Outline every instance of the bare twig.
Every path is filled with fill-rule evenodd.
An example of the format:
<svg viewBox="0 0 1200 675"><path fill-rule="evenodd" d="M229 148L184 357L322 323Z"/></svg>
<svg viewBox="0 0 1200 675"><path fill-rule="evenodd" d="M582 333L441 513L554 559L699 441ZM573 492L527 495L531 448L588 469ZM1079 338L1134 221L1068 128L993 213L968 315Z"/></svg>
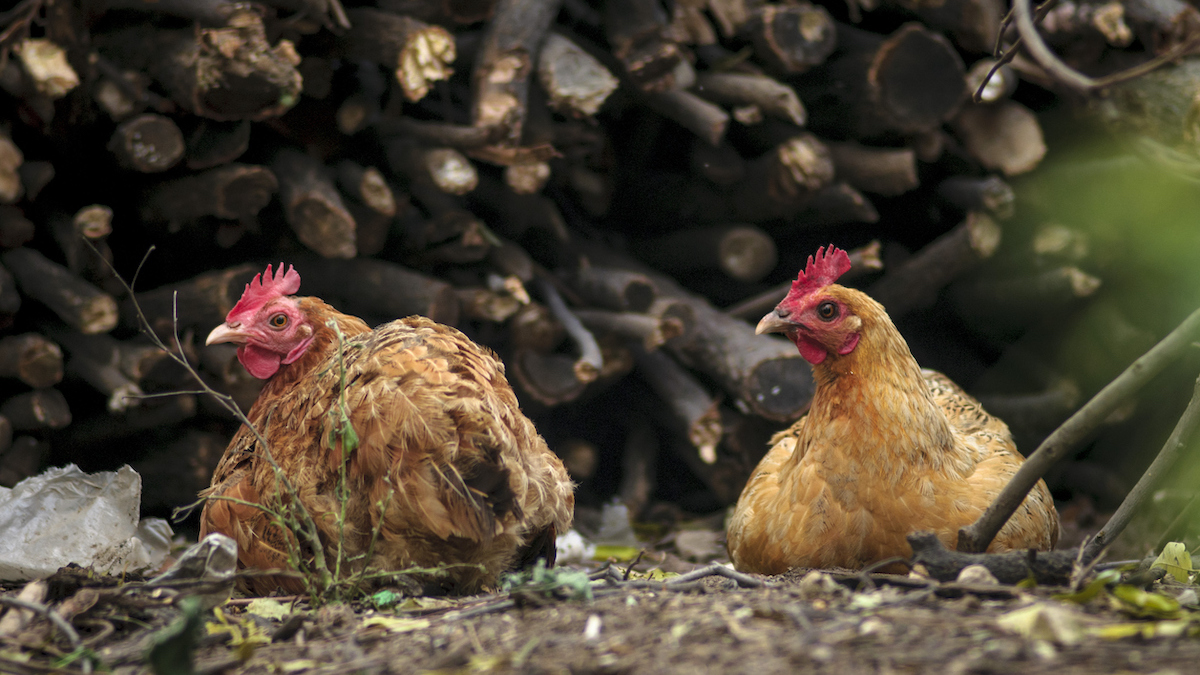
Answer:
<svg viewBox="0 0 1200 675"><path fill-rule="evenodd" d="M964 552L980 552L986 550L998 532L1022 502L1027 494L1048 469L1068 454L1076 444L1102 423L1110 413L1180 356L1200 334L1200 310L1197 310L1157 344L1134 362L1042 442L1036 451L1028 457L1019 470L978 520L959 531L957 550Z"/></svg>
<svg viewBox="0 0 1200 675"><path fill-rule="evenodd" d="M1200 424L1200 378L1197 378L1192 398L1170 436L1156 457L1105 525L1091 540L1083 550L1082 559L1087 562L1098 556L1101 551L1120 535L1132 517L1149 499L1157 481L1173 467L1184 449L1190 445Z"/></svg>

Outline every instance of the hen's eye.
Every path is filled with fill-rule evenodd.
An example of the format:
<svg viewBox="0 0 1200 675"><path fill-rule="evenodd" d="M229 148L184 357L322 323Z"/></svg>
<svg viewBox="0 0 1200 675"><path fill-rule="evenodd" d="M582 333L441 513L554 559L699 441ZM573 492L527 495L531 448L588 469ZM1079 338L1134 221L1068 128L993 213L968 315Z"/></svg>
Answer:
<svg viewBox="0 0 1200 675"><path fill-rule="evenodd" d="M834 302L828 301L818 304L816 311L819 318L825 321L830 321L837 317L839 312L838 307Z"/></svg>
<svg viewBox="0 0 1200 675"><path fill-rule="evenodd" d="M288 322L288 318L286 314L282 313L278 313L269 318L269 323L272 328L281 329L287 326Z"/></svg>

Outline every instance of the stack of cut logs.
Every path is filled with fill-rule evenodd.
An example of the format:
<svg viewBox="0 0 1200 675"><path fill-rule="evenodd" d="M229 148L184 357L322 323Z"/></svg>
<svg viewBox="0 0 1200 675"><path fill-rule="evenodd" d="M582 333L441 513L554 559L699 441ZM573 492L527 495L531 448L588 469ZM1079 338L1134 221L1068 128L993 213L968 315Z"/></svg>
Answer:
<svg viewBox="0 0 1200 675"><path fill-rule="evenodd" d="M1026 104L1058 100L1055 79L1022 55L993 71L992 47L1015 41L999 0L780 1L728 0L22 0L0 18L0 399L0 484L9 486L48 465L75 462L92 471L131 462L144 476L145 507L154 510L190 502L208 478L236 422L197 390L193 377L138 334L139 318L187 357L207 383L248 407L258 390L228 345L202 346L254 273L279 260L295 264L309 293L374 323L417 313L457 327L499 352L523 404L581 484L581 504L619 497L637 514L711 510L734 500L772 432L802 415L814 390L808 365L786 339L754 335L753 323L779 300L807 256L830 241L853 252L849 280L882 301L925 363L960 377L1028 443L1054 427L1098 384L1039 365L1051 338L1029 328L1047 317L1087 311L1101 281L1091 240L1070 224L1012 220L1015 196L1008 179L1036 168L1046 151L1038 119ZM1047 43L1082 64L1106 53L1143 61L1190 38L1191 6L1143 2L1062 3L1041 15ZM1196 136L1188 111L1200 66L1186 60L1077 109L1113 125L1152 126L1164 147ZM1155 336L1110 310L1131 356ZM1147 99L1176 96L1183 102L1149 121Z"/></svg>

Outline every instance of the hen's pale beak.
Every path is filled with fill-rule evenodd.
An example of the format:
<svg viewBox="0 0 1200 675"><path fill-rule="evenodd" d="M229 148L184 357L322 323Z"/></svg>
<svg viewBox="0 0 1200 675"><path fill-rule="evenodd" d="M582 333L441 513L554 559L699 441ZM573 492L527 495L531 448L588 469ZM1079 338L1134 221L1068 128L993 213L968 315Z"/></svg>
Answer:
<svg viewBox="0 0 1200 675"><path fill-rule="evenodd" d="M245 333L241 331L241 325L231 326L227 323L223 323L215 328L208 336L205 341L206 346L223 343L232 343L241 344L245 342L247 337Z"/></svg>
<svg viewBox="0 0 1200 675"><path fill-rule="evenodd" d="M756 335L760 335L768 333L780 333L784 332L795 324L786 319L778 313L777 307L764 316L757 325L755 331Z"/></svg>

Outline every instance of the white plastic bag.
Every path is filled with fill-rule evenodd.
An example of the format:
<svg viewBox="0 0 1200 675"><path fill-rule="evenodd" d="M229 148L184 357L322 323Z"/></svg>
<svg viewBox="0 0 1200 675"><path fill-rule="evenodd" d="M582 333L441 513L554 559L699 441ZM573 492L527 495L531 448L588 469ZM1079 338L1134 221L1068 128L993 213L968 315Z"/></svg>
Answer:
<svg viewBox="0 0 1200 675"><path fill-rule="evenodd" d="M45 577L71 562L108 574L119 574L161 565L169 552L172 532L168 522L155 517L139 522L141 477L127 465L114 472L87 474L70 464L24 480L11 489L0 487L0 580L13 581Z"/></svg>

